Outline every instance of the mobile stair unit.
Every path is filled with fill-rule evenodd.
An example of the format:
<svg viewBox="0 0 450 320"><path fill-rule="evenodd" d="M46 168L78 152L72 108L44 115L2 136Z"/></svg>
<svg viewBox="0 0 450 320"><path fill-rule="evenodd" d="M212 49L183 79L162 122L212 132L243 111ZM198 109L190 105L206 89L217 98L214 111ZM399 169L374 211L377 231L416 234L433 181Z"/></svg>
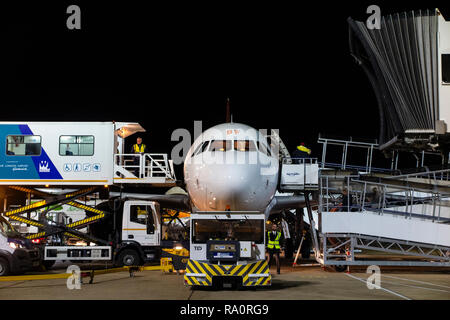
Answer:
<svg viewBox="0 0 450 320"><path fill-rule="evenodd" d="M450 169L414 173L401 175L395 174L396 170L386 169L384 171L366 166L346 166L344 161L340 166L335 164L330 165L322 162L319 181L320 187L318 217L319 222L317 231L320 235L319 254L316 258L322 265L331 266L377 265L390 266L413 266L450 267L450 182L449 178ZM334 140L334 143L342 145L345 153L350 142ZM379 147L375 145L369 147L370 154ZM326 141L318 139L325 145ZM353 146L361 147L361 143ZM372 163L369 157L367 163Z"/></svg>

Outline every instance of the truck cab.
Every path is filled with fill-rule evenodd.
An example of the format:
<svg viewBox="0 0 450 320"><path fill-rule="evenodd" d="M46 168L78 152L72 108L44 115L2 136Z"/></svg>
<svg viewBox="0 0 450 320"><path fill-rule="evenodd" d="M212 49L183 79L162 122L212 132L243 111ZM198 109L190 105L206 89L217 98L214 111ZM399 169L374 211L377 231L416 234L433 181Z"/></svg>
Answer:
<svg viewBox="0 0 450 320"><path fill-rule="evenodd" d="M237 287L244 286L266 286L271 284L271 278L265 256L265 228L266 222L264 214L259 212L242 212L227 211L223 212L198 212L191 215L191 233L190 254L184 278L186 285L195 286L236 285Z"/></svg>
<svg viewBox="0 0 450 320"><path fill-rule="evenodd" d="M70 245L66 243L56 246L45 246L44 261L66 260L83 262L96 260L111 261L117 266L127 266L138 265L158 259L161 254L161 220L158 202L133 199L112 198L97 205L96 209L106 213L104 218L89 225L86 236L92 239L96 239L96 243L89 242L84 245ZM96 214L86 210L86 220Z"/></svg>
<svg viewBox="0 0 450 320"><path fill-rule="evenodd" d="M121 235L121 240L119 245L119 249L116 253L116 264L121 265L132 265L157 259L160 255L161 234L159 206L155 201L133 200L128 200L123 203L123 209Z"/></svg>
<svg viewBox="0 0 450 320"><path fill-rule="evenodd" d="M9 274L13 274L25 272L39 266L40 262L39 249L33 246L30 240L26 239L18 233L4 217L0 216L0 276L5 276Z"/></svg>

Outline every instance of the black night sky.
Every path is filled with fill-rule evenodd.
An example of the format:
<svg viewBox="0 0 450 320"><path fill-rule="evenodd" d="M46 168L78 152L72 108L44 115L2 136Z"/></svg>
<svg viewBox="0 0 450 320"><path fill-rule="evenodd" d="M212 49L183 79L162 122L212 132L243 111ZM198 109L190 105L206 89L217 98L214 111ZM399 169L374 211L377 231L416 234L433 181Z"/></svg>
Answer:
<svg viewBox="0 0 450 320"><path fill-rule="evenodd" d="M19 1L15 6L0 6L0 78L0 121L18 120L61 121L137 121L149 131L143 137L151 152L169 152L176 143L170 141L171 132L178 127L193 130L193 120L202 120L204 129L225 121L225 101L229 96L234 121L248 124L256 128L277 128L290 150L303 140L318 157L321 151L316 141L319 134L347 137L377 139L379 121L375 98L368 80L349 54L347 17L367 20L366 8L372 4L380 5L382 14L437 7L450 20L450 10L442 3L382 2L364 1L314 2L294 4L290 2L250 3L243 7L239 2L214 2L213 6L207 2L159 2L155 5L126 1L119 2L63 1L41 4ZM66 25L66 9L72 3L81 7L81 30L67 30Z"/></svg>

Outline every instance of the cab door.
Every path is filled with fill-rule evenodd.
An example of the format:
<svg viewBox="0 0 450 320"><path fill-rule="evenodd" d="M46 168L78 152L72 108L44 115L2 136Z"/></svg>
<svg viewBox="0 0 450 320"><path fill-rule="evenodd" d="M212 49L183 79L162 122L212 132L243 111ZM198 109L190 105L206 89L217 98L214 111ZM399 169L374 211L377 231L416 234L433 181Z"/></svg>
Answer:
<svg viewBox="0 0 450 320"><path fill-rule="evenodd" d="M126 201L124 208L122 238L123 241L135 241L144 246L156 246L160 244L159 231L156 213L154 204L152 202L140 201Z"/></svg>

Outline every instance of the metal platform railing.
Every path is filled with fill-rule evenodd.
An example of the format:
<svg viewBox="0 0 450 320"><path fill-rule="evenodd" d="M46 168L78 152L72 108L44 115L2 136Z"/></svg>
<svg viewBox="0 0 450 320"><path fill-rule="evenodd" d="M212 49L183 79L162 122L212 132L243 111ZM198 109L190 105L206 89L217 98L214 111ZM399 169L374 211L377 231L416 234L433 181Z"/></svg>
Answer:
<svg viewBox="0 0 450 320"><path fill-rule="evenodd" d="M439 192L432 192L428 189L415 188L359 180L358 175L348 176L325 176L321 175L320 180L319 215L320 245L320 254L317 261L323 265L336 266L363 265L412 266L421 266L428 267L435 266L450 267L450 250L448 234L450 219L450 194ZM364 250L359 255L355 249Z"/></svg>
<svg viewBox="0 0 450 320"><path fill-rule="evenodd" d="M448 247L387 238L356 234L338 233L322 234L321 241L322 248L319 262L324 265L335 266L355 266L360 265L397 266L450 267L450 252ZM379 256L373 254L357 255L356 249L379 253ZM403 256L403 259L394 258L390 260L389 255Z"/></svg>
<svg viewBox="0 0 450 320"><path fill-rule="evenodd" d="M282 159L281 166L280 189L282 191L294 191L313 190L317 190L319 186L318 183L319 171L319 167L318 163L317 158L300 158L284 157Z"/></svg>
<svg viewBox="0 0 450 320"><path fill-rule="evenodd" d="M321 162L322 168L325 168L325 165L329 163L326 162L327 151L327 147L330 145L338 146L342 147L342 155L341 162L339 168L344 170L349 169L349 165L347 164L348 148L361 148L367 150L366 163L365 167L361 166L360 169L364 168L366 172L372 172L372 167L373 151L374 149L378 150L379 146L377 142L372 143L349 140L342 140L329 138L319 137L317 142L323 144L322 151L322 157Z"/></svg>
<svg viewBox="0 0 450 320"><path fill-rule="evenodd" d="M323 163L324 162L318 162L320 168L328 168L339 169L343 169L343 165L340 163L327 162ZM360 172L369 172L367 166L352 165L346 164L345 169L348 170L352 170ZM389 174L393 172L395 172L395 170L387 168L370 167L370 172L377 173L384 173Z"/></svg>
<svg viewBox="0 0 450 320"><path fill-rule="evenodd" d="M115 154L114 179L121 180L127 179L132 180L140 179L141 180L150 180L154 178L162 178L170 180L176 180L172 161L168 159L167 154L153 154L145 153L143 154Z"/></svg>
<svg viewBox="0 0 450 320"><path fill-rule="evenodd" d="M403 216L407 218L416 218L439 223L450 223L450 193L434 192L428 189L424 189L381 183L358 180L358 176L344 176L340 177L326 176L320 176L320 199L319 203L321 212L332 212L336 211L345 212L358 212L369 211L373 213ZM344 196L343 189L348 190Z"/></svg>
<svg viewBox="0 0 450 320"><path fill-rule="evenodd" d="M438 181L450 181L450 169L443 169L445 170L440 170L428 171L416 173L407 174L399 175L388 177L390 179L397 179L407 181L407 182L412 180L410 179L424 179L428 180L428 183L432 183L437 184Z"/></svg>
<svg viewBox="0 0 450 320"><path fill-rule="evenodd" d="M450 170L427 171L393 176L393 168L381 170L374 176L375 171L368 159L367 166L350 166L346 164L345 149L342 164L320 163L321 167L319 179L319 204L318 213L320 248L316 259L320 264L332 266L368 265L442 267L450 267L450 185L449 181ZM337 170L326 170L334 167Z"/></svg>

